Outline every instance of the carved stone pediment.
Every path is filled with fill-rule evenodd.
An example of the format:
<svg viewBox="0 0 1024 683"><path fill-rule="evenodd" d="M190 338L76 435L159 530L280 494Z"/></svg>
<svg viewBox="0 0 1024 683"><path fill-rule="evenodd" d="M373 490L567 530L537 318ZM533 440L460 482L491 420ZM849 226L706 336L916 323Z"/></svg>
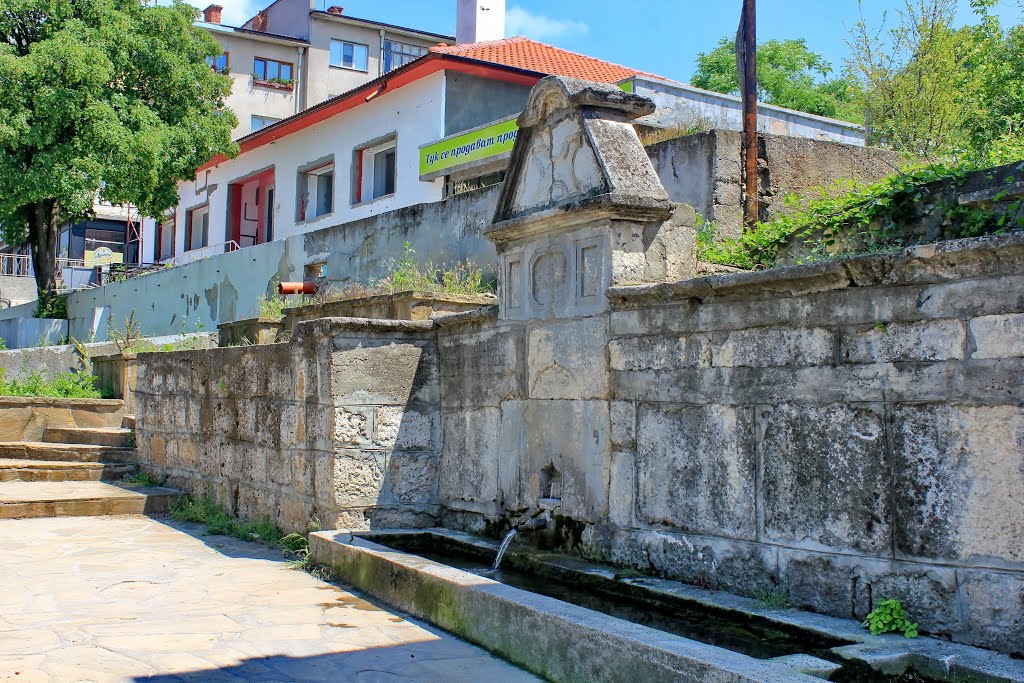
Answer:
<svg viewBox="0 0 1024 683"><path fill-rule="evenodd" d="M525 110L519 120L520 130L494 220L495 224L527 217L601 197L614 203L619 198L626 204L642 204L665 213L670 207L668 197L630 121L654 111L654 105L649 99L622 91L618 87L561 77L553 76L542 79L532 91Z"/></svg>

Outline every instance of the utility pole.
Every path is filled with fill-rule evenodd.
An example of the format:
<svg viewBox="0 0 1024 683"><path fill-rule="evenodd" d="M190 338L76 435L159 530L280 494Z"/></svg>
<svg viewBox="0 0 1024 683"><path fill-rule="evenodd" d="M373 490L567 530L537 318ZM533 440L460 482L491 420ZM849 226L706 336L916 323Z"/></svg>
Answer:
<svg viewBox="0 0 1024 683"><path fill-rule="evenodd" d="M743 187L744 227L748 230L756 227L759 212L758 201L757 144L757 94L756 43L756 0L743 0L743 9L736 42L737 63L743 111L742 115L743 131L741 150L741 163Z"/></svg>

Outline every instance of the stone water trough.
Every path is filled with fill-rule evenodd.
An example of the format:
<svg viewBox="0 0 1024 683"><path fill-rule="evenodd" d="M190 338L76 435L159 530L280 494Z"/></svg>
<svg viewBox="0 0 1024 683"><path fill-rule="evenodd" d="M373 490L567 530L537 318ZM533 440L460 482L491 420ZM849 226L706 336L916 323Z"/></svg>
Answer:
<svg viewBox="0 0 1024 683"><path fill-rule="evenodd" d="M942 681L1024 682L1024 661L977 648L923 638L910 640L898 635L872 636L857 622L790 609L771 609L759 601L583 562L576 558L516 546L505 561L513 566L512 572L487 570L499 549L493 541L446 529L417 530L327 531L309 535L312 561L333 568L344 582L485 648L552 681L696 681L718 683L833 681L844 683L935 683ZM660 629L689 619L683 630L690 638Z"/></svg>

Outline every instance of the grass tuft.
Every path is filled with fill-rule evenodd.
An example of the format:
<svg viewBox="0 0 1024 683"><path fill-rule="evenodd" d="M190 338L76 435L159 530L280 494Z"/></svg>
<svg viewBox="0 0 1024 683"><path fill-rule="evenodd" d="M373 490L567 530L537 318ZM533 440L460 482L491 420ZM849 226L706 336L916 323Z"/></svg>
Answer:
<svg viewBox="0 0 1024 683"><path fill-rule="evenodd" d="M165 479L144 471L140 471L134 474L127 475L122 479L122 483L128 486L135 487L161 487L165 483Z"/></svg>

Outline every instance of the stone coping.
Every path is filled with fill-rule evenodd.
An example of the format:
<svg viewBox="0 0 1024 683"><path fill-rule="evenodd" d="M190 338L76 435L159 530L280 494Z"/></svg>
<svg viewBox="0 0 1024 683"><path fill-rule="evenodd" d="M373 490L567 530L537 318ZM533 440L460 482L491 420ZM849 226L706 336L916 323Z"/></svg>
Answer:
<svg viewBox="0 0 1024 683"><path fill-rule="evenodd" d="M675 206L670 200L617 193L607 193L581 199L577 197L551 207L520 215L495 223L483 229L484 236L499 246L517 240L612 218L642 222L664 221L670 217Z"/></svg>
<svg viewBox="0 0 1024 683"><path fill-rule="evenodd" d="M370 594L482 646L538 674L557 681L590 681L599 679L629 681L670 680L699 680L720 683L749 683L769 681L776 683L812 683L821 680L802 674L782 664L762 660L667 633L507 585L410 554L395 551L360 537L361 533L387 533L338 531L310 533L310 553L314 561L336 568L343 580Z"/></svg>
<svg viewBox="0 0 1024 683"><path fill-rule="evenodd" d="M434 319L434 323L436 327L446 327L463 325L483 321L487 321L496 320L499 314L499 307L496 303L488 306L482 307L476 310L444 316Z"/></svg>
<svg viewBox="0 0 1024 683"><path fill-rule="evenodd" d="M138 357L138 353L126 352L94 356L90 356L90 360L94 362L98 361L101 362L112 362L122 360L134 360Z"/></svg>
<svg viewBox="0 0 1024 683"><path fill-rule="evenodd" d="M0 396L0 409L33 406L80 408L96 407L109 408L118 408L123 407L124 403L121 399L68 398L44 397L24 397Z"/></svg>
<svg viewBox="0 0 1024 683"><path fill-rule="evenodd" d="M421 334L433 330L435 320L415 321L336 317L328 317L296 322L293 342L308 337L320 337L339 332L373 332L387 334Z"/></svg>
<svg viewBox="0 0 1024 683"><path fill-rule="evenodd" d="M627 309L665 302L734 296L769 295L786 296L858 287L935 283L968 277L976 271L995 272L1011 260L1024 261L1024 231L1009 234L947 241L909 247L898 253L858 256L815 264L774 268L767 270L701 277L674 283L611 287L606 294L614 309Z"/></svg>
<svg viewBox="0 0 1024 683"><path fill-rule="evenodd" d="M912 667L921 673L942 680L989 681L995 683L1024 683L1024 660L1015 659L1006 654L923 636L911 640L897 634L873 636L858 621L813 613L793 608L779 609L767 608L761 601L721 591L715 591L656 577L621 577L614 567L567 558L568 568L639 586L650 592L672 598L683 599L715 609L763 619L784 626L797 628L831 638L850 641L851 645L838 646L832 650L843 657L885 670L902 671ZM359 536L431 534L496 552L500 543L467 533L441 528L422 529L322 532L318 535L330 542L353 545L387 553L389 561L405 561L409 557L414 565L427 565L452 570L452 568L382 546ZM472 578L470 582L491 581L474 574L462 572ZM544 561L559 564L557 560L546 554ZM672 638L680 637L655 631ZM766 680L790 680L774 677ZM720 648L698 644L716 650ZM776 660L752 660L756 662Z"/></svg>

